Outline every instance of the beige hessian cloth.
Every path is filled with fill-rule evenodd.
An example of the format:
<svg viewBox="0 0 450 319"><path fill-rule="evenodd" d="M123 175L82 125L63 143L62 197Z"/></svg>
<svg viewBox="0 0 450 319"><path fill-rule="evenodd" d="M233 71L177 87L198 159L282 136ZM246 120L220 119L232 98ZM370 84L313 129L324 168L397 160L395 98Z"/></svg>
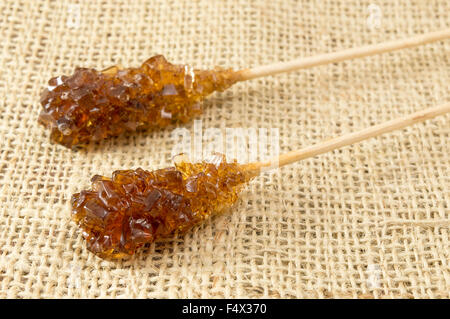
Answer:
<svg viewBox="0 0 450 319"><path fill-rule="evenodd" d="M172 128L113 139L77 152L49 143L48 132L37 124L40 93L51 76L71 73L76 66L104 68L113 64L136 66L155 53L163 54L171 61L206 68L218 65L237 69L410 36L450 27L450 5L448 1L294 1L290 0L116 1L31 1L2 0L0 6L0 181L0 297L15 298L93 297L266 298L344 297L369 298L450 297L449 245L450 183L450 117L446 116L283 168L271 174L267 173L253 181L230 212L216 217L181 238L161 241L143 250L131 261L113 263L102 260L87 251L79 229L70 219L69 201L71 194L89 186L90 177L95 174L110 175L113 170L140 167L151 169L169 166L174 141L171 137ZM226 92L212 95L204 105L203 128L275 128L279 129L281 153L448 101L450 77L450 41L442 41L431 45L237 84ZM192 132L194 123L184 126Z"/></svg>

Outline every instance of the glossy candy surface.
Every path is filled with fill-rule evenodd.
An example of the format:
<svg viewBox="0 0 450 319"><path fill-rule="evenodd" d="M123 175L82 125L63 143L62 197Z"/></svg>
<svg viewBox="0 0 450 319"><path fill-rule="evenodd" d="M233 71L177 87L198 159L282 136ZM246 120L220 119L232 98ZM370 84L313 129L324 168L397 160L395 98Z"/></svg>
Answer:
<svg viewBox="0 0 450 319"><path fill-rule="evenodd" d="M138 248L162 236L173 235L176 231L183 232L224 208L229 207L238 199L238 195L244 184L250 180L251 176L236 162L227 163L224 156L217 154L212 162L192 163L184 161L178 163L173 167L166 168L153 171L146 171L142 169L115 171L111 178L97 175L92 178L92 188L73 195L72 200L73 218L82 229L89 250L104 258L119 258L133 255Z"/></svg>
<svg viewBox="0 0 450 319"><path fill-rule="evenodd" d="M94 69L82 68L77 68L72 76L60 76L50 79L48 87L41 95L41 103L43 107L39 117L39 122L51 130L50 138L54 142L70 147L119 135L127 131L133 131L153 127L165 127L172 124L187 122L193 117L201 113L201 103L204 98L215 91L223 91L229 87L237 81L237 73L232 71L219 68L212 70L195 70L188 66L170 64L163 56L159 55L146 60L139 68L121 69L115 66L101 72Z"/></svg>

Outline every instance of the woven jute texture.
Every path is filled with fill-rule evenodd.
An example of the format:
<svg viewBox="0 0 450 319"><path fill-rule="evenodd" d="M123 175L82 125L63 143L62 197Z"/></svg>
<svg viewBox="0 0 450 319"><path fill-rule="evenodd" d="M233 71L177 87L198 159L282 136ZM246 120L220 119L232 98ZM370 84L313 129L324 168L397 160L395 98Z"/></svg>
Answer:
<svg viewBox="0 0 450 319"><path fill-rule="evenodd" d="M48 132L37 123L40 93L51 76L71 74L76 65L103 69L111 65L137 66L153 54L164 54L169 61L208 69L216 65L238 69L411 36L449 27L449 1L294 1L290 0L118 1L30 1L2 0L0 4L0 230L0 298L104 298L115 297L148 298L308 298L448 298L450 289L450 220L450 117L446 116L266 173L251 182L233 208L197 227L183 237L159 241L140 251L133 260L114 262L102 260L86 250L79 228L72 222L69 201L72 193L88 187L93 174L109 175L116 169L138 168L153 169L171 165L172 128L114 138L80 151L73 151L49 142ZM292 150L448 101L450 77L450 41L442 41L417 48L239 83L223 93L216 93L206 100L202 128L278 129L280 152ZM193 132L193 122L183 126Z"/></svg>

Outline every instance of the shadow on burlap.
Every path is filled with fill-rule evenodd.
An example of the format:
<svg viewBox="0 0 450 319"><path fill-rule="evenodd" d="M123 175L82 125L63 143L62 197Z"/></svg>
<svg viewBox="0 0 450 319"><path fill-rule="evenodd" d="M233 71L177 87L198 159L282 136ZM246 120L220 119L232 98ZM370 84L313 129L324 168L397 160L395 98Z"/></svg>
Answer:
<svg viewBox="0 0 450 319"><path fill-rule="evenodd" d="M140 167L151 169L168 166L174 142L169 129L115 138L77 153L49 143L48 132L37 124L40 93L50 76L71 73L75 66L102 68L118 63L135 67L152 55L162 53L171 61L206 68L219 65L238 69L438 30L450 26L448 1L407 1L400 3L362 1L151 1L145 2L109 1L7 1L0 4L0 130L1 138L0 181L0 297L14 298L53 297L134 297L227 298L264 297L272 298L337 297L379 298L404 297L450 297L449 253L450 168L449 115L410 128L310 159L263 175L252 182L231 211L216 217L181 238L161 241L141 251L134 260L115 263L101 260L87 251L78 228L70 219L69 201L71 194L89 186L89 178L95 174L110 175L113 170ZM281 153L448 101L450 77L450 41L441 42L418 48L241 83L207 100L202 118L203 128L215 127L224 130L228 127L279 129ZM193 131L192 122L184 127Z"/></svg>

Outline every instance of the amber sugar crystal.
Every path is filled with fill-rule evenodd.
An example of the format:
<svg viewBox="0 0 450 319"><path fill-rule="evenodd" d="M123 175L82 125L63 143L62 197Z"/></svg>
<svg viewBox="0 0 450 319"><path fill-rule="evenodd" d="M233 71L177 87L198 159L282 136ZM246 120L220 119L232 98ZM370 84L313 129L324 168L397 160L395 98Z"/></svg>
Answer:
<svg viewBox="0 0 450 319"><path fill-rule="evenodd" d="M50 140L68 147L119 135L125 132L152 127L165 127L172 124L187 122L193 117L201 113L201 103L204 98L215 91L222 91L228 88L238 80L238 74L230 69L195 70L186 65L175 65L170 63L160 54L147 60L138 68L121 69L115 66L102 71L86 68L77 68L72 76L60 76L52 78L48 83L48 88L42 93L41 102L43 109L39 117L39 122L51 130Z"/></svg>
<svg viewBox="0 0 450 319"><path fill-rule="evenodd" d="M92 188L73 195L72 199L73 217L81 228L89 250L104 258L120 258L135 254L136 249L162 236L168 236L177 233L182 233L217 212L233 204L238 198L239 191L251 177L237 162L227 163L224 156L217 154L212 162L191 163L186 161L181 161L172 167L151 171L147 171L139 168L135 170L120 170L113 173L111 178L97 175L92 178Z"/></svg>

